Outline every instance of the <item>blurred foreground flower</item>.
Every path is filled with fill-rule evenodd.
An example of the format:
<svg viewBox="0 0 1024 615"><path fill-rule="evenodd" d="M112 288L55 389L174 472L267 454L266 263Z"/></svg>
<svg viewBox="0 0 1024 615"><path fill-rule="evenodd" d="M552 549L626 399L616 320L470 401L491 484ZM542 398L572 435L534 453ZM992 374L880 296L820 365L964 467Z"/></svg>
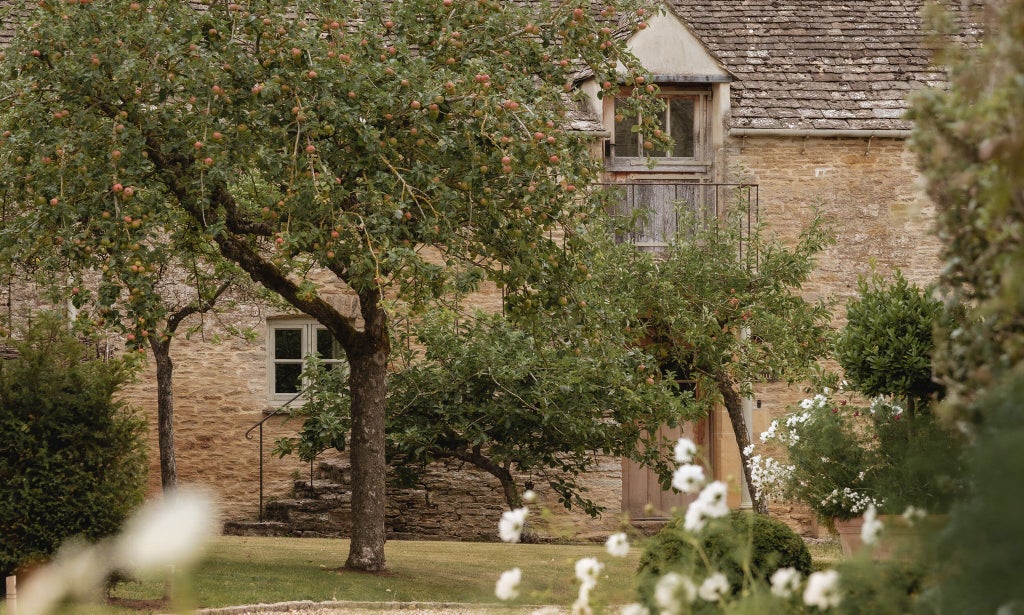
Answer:
<svg viewBox="0 0 1024 615"><path fill-rule="evenodd" d="M587 615L592 613L589 597L592 590L596 587L598 576L605 566L595 558L592 557L588 558L582 558L577 561L575 565L575 576L581 582L577 599L570 608L573 615Z"/></svg>
<svg viewBox="0 0 1024 615"><path fill-rule="evenodd" d="M519 594L519 587L521 583L522 574L520 568L517 567L503 572L496 583L495 590L495 594L498 599L504 601L515 599Z"/></svg>
<svg viewBox="0 0 1024 615"><path fill-rule="evenodd" d="M703 467L695 464L688 464L678 467L674 472L671 486L685 494L694 493L704 485L706 479Z"/></svg>
<svg viewBox="0 0 1024 615"><path fill-rule="evenodd" d="M649 609L644 605L637 603L631 603L622 607L619 615L649 615L650 613Z"/></svg>
<svg viewBox="0 0 1024 615"><path fill-rule="evenodd" d="M505 542L516 543L520 541L521 535L525 524L528 511L528 507L522 507L517 509L503 512L498 526L500 539Z"/></svg>
<svg viewBox="0 0 1024 615"><path fill-rule="evenodd" d="M606 549L609 554L614 557L625 557L629 554L630 546L626 533L620 532L610 535L605 544Z"/></svg>
<svg viewBox="0 0 1024 615"><path fill-rule="evenodd" d="M689 577L680 574L676 572L669 572L660 578L655 586L654 597L656 605L660 608L663 615L674 615L681 612L681 605L692 603L696 598L697 591L696 587Z"/></svg>
<svg viewBox="0 0 1024 615"><path fill-rule="evenodd" d="M206 493L197 491L179 491L165 496L162 501L153 501L144 505L127 523L125 529L115 543L114 552L115 563L118 567L137 574L160 570L170 566L188 567L198 559L206 542L217 534L219 527L215 504Z"/></svg>
<svg viewBox="0 0 1024 615"><path fill-rule="evenodd" d="M884 527L882 521L877 518L877 511L875 505L871 504L865 512L861 529L861 538L864 544L870 545L874 545L877 541Z"/></svg>
<svg viewBox="0 0 1024 615"><path fill-rule="evenodd" d="M218 516L212 498L203 492L189 490L167 495L161 500L147 503L132 516L121 535L110 540L91 545L82 542L70 541L62 547L52 562L34 572L19 595L18 608L19 615L43 615L52 611L67 599L85 601L98 597L109 576L116 571L127 571L138 574L167 569L172 566L187 567L197 561L204 545L219 529Z"/></svg>
<svg viewBox="0 0 1024 615"><path fill-rule="evenodd" d="M776 596L784 599L788 599L799 589L801 582L801 573L792 567L779 568L774 572L771 578L771 593Z"/></svg>
<svg viewBox="0 0 1024 615"><path fill-rule="evenodd" d="M685 438L680 438L677 442L674 448L674 457L676 462L682 464L691 463L698 449L692 440Z"/></svg>
<svg viewBox="0 0 1024 615"><path fill-rule="evenodd" d="M803 596L804 603L808 606L815 606L822 610L826 610L839 605L842 596L839 590L839 576L836 570L831 569L825 571L815 572L810 575Z"/></svg>
<svg viewBox="0 0 1024 615"><path fill-rule="evenodd" d="M701 599L710 602L716 602L728 594L730 587L727 577L722 572L716 572L705 579L697 591Z"/></svg>
<svg viewBox="0 0 1024 615"><path fill-rule="evenodd" d="M709 519L723 517L729 514L730 510L726 502L727 486L724 482L714 481L706 486L701 492L695 501L690 504L684 516L684 529L694 533L700 532L704 527Z"/></svg>

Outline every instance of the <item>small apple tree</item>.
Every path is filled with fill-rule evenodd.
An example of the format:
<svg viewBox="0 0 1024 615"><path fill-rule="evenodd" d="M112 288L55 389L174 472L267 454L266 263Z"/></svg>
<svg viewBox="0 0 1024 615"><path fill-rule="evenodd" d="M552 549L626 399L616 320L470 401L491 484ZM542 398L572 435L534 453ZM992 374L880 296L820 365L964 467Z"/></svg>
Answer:
<svg viewBox="0 0 1024 615"><path fill-rule="evenodd" d="M790 247L771 237L760 224L747 231L745 219L747 203L734 204L723 218L704 221L689 211L679 210L680 231L663 253L657 256L612 244L599 251L617 266L596 266L594 272L608 272L600 283L612 297L635 307L637 342L658 359L663 369L695 384L698 395L692 399L703 416L719 401L724 405L733 428L751 498L759 512L767 513L766 503L754 494L746 449L750 443L741 400L752 393L752 383L769 378L794 382L806 377L817 359L825 357L831 348L830 311L826 302L806 300L799 292L813 270L816 255L833 242L833 234L818 214Z"/></svg>
<svg viewBox="0 0 1024 615"><path fill-rule="evenodd" d="M354 527L347 566L365 570L383 570L386 374L391 348L388 301L424 305L456 284L464 290L488 276L505 289L511 310L558 303L559 287L580 273L569 264L580 241L573 236L574 224L594 206L588 195L598 170L588 154L586 138L570 131L567 94L584 63L608 92L618 88L621 74L633 85L646 79L617 36L618 17L638 28L648 8L642 0L615 0L597 16L585 2L522 4L490 0L322 1L311 3L210 1L204 11L179 0L43 0L26 15L4 55L0 97L7 107L0 147L1 174L10 198L34 204L16 223L27 232L54 236L53 250L67 256L88 253L98 268L108 259L135 264L124 319L155 300L149 271L163 250L188 250L192 240L242 269L254 280L324 325L343 347L351 371L353 504ZM655 141L656 87L636 87L628 103L646 119L640 125ZM344 312L324 299L327 280L359 296L359 315Z"/></svg>
<svg viewBox="0 0 1024 615"><path fill-rule="evenodd" d="M120 254L97 253L92 245L84 244L80 250L62 250L65 236L57 226L49 226L46 233L39 233L34 210L39 204L15 201L4 203L4 214L0 219L0 254L7 274L23 281L33 280L56 304L67 298L76 316L75 326L81 330L105 331L124 335L128 348L143 353L149 348L154 356L157 388L157 425L161 483L165 491L174 489L178 481L174 442L174 416L173 363L170 352L173 339L186 319L232 305L224 296L230 289L235 296L246 291L239 272L219 259L212 261L203 255L199 244L181 237L194 250L184 249L180 243L172 250L160 245L153 245L146 263L134 258L133 244ZM126 229L138 228L143 221L125 214L123 221ZM112 248L110 240L102 238L99 247ZM132 199L133 190L122 190L122 198ZM108 210L100 216L112 216Z"/></svg>

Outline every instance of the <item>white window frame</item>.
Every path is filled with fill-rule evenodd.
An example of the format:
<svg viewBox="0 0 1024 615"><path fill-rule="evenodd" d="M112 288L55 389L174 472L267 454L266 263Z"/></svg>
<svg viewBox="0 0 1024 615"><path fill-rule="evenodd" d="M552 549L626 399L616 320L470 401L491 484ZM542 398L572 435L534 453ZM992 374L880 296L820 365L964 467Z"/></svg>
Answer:
<svg viewBox="0 0 1024 615"><path fill-rule="evenodd" d="M289 317L268 319L267 324L266 352L267 368L267 390L268 400L271 406L280 406L296 398L297 392L279 393L276 389L276 364L294 364L303 365L308 357L316 354L316 333L327 330L313 318ZM301 338L300 346L301 350L301 359L278 359L276 355L276 331L285 329L299 330ZM326 364L340 364L345 362L344 358L326 359L320 358ZM296 401L302 400L300 395Z"/></svg>
<svg viewBox="0 0 1024 615"><path fill-rule="evenodd" d="M695 173L703 173L708 171L712 165L709 145L711 136L712 94L711 89L663 86L658 98L694 98L694 155L690 157L675 157L655 155L648 159L643 152L643 148L638 135L633 135L637 140L637 156L624 156L618 153L615 142L616 134L615 110L616 100L630 96L629 89L624 89L617 97L608 97L611 110L612 157L607 161L609 170L637 172L656 172L677 171ZM655 163L653 170L648 164L649 159Z"/></svg>

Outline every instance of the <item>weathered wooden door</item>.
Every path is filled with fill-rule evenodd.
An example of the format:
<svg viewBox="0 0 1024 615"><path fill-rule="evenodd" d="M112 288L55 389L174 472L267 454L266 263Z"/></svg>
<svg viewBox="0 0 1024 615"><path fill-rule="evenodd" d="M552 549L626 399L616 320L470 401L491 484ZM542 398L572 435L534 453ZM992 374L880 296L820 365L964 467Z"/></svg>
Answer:
<svg viewBox="0 0 1024 615"><path fill-rule="evenodd" d="M654 519L666 518L671 516L673 508L684 509L697 496L678 493L671 489L663 490L655 472L648 468L625 458L622 463L622 508L631 520ZM710 447L710 421L706 419L695 423L687 423L679 427L673 428L666 426L659 428L658 436L663 446L670 454L677 440L682 436L689 438L695 442L705 458L712 459ZM712 468L705 466L705 473L709 478L713 475Z"/></svg>

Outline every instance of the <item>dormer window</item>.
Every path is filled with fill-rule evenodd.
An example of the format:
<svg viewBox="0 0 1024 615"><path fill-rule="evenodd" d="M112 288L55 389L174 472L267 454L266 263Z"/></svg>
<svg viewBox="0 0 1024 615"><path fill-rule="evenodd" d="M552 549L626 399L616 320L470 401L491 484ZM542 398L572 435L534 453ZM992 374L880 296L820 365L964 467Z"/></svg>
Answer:
<svg viewBox="0 0 1024 615"><path fill-rule="evenodd" d="M692 167L694 172L710 165L709 137L710 129L710 89L694 89L664 88L665 110L659 119L662 127L674 140L670 150L647 150L639 133L634 131L640 118L615 113L613 144L609 164L613 167L647 168L649 158L653 159L657 167ZM616 107L621 98L616 98Z"/></svg>

